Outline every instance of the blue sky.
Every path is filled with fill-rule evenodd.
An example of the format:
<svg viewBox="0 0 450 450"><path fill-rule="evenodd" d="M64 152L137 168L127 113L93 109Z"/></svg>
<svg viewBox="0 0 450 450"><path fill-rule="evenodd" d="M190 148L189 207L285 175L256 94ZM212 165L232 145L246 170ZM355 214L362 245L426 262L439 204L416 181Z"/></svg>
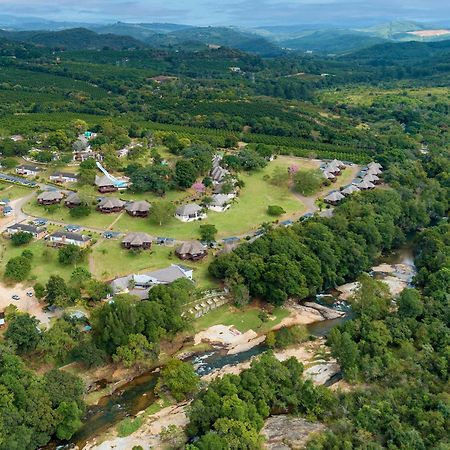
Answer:
<svg viewBox="0 0 450 450"><path fill-rule="evenodd" d="M97 22L95 21L170 22L203 25L286 25L310 23L346 23L369 21L404 20L415 20L428 21L441 20L450 22L450 0L163 0L0 0L0 14L41 17L52 20L81 21Z"/></svg>

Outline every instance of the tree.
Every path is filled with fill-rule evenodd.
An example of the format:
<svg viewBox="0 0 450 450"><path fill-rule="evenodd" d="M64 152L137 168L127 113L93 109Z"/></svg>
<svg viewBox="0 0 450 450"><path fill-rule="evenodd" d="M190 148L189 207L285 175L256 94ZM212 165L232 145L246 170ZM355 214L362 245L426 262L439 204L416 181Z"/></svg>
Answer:
<svg viewBox="0 0 450 450"><path fill-rule="evenodd" d="M91 279L84 282L84 289L87 295L92 301L97 302L101 300L106 298L112 292L110 287L108 283L103 282Z"/></svg>
<svg viewBox="0 0 450 450"><path fill-rule="evenodd" d="M128 337L128 341L126 345L121 346L117 348L115 355L113 355L113 360L116 362L121 362L125 367L129 368L133 366L142 364L142 363L154 361L157 357L158 353L158 348L154 343L149 343L146 337L141 334L130 334Z"/></svg>
<svg viewBox="0 0 450 450"><path fill-rule="evenodd" d="M199 377L196 373L192 365L177 359L171 359L162 370L160 379L158 383L158 390L166 388L170 391L172 395L178 402L193 394L197 391L199 384Z"/></svg>
<svg viewBox="0 0 450 450"><path fill-rule="evenodd" d="M294 176L294 184L296 191L303 195L308 196L312 195L318 191L322 184L324 180L322 173L318 168L313 170L299 170Z"/></svg>
<svg viewBox="0 0 450 450"><path fill-rule="evenodd" d="M82 267L76 267L72 272L70 280L72 284L79 288L83 286L85 282L89 281L92 277L91 273L86 268Z"/></svg>
<svg viewBox="0 0 450 450"><path fill-rule="evenodd" d="M267 209L267 211L268 215L278 217L286 213L286 212L281 206L275 205L269 205Z"/></svg>
<svg viewBox="0 0 450 450"><path fill-rule="evenodd" d="M47 302L51 305L60 306L67 306L70 301L70 295L69 290L64 279L57 275L51 275L46 285L46 298Z"/></svg>
<svg viewBox="0 0 450 450"><path fill-rule="evenodd" d="M175 166L175 173L174 178L176 185L182 189L186 189L192 186L196 180L197 176L198 176L198 172L196 168L193 163L189 160L182 159L177 162Z"/></svg>
<svg viewBox="0 0 450 450"><path fill-rule="evenodd" d="M46 294L45 287L42 283L37 282L34 286L34 293L36 298L40 300L44 298Z"/></svg>
<svg viewBox="0 0 450 450"><path fill-rule="evenodd" d="M90 206L86 204L82 205L80 205L73 208L70 208L69 213L72 218L80 218L89 216L91 214L92 210Z"/></svg>
<svg viewBox="0 0 450 450"><path fill-rule="evenodd" d="M287 170L285 168L281 167L276 167L270 177L269 181L272 185L280 187L287 188L289 183L289 174Z"/></svg>
<svg viewBox="0 0 450 450"><path fill-rule="evenodd" d="M35 349L41 338L41 333L38 328L39 321L35 318L26 313L24 314L21 313L13 316L10 320L8 328L5 334L6 339L15 345L20 353L27 353Z"/></svg>
<svg viewBox="0 0 450 450"><path fill-rule="evenodd" d="M103 365L107 359L107 355L105 351L97 347L91 338L86 337L73 349L72 353L74 358L82 363L89 368L93 367L97 367Z"/></svg>
<svg viewBox="0 0 450 450"><path fill-rule="evenodd" d="M31 233L19 231L20 232L14 233L11 237L11 241L14 246L19 246L27 244L32 241L33 237Z"/></svg>
<svg viewBox="0 0 450 450"><path fill-rule="evenodd" d="M58 251L58 260L61 264L66 265L70 265L78 263L83 259L84 255L84 251L74 244L70 244L60 247Z"/></svg>
<svg viewBox="0 0 450 450"><path fill-rule="evenodd" d="M31 263L30 259L23 256L19 256L10 259L7 263L5 269L5 276L6 278L17 282L24 281L30 273L31 269Z"/></svg>
<svg viewBox="0 0 450 450"><path fill-rule="evenodd" d="M207 224L205 225L200 225L199 230L201 241L205 242L210 243L214 242L218 231L214 224Z"/></svg>
<svg viewBox="0 0 450 450"><path fill-rule="evenodd" d="M173 217L175 213L175 206L173 203L165 201L158 201L160 202L153 203L150 212L150 220L154 223L160 226L167 224Z"/></svg>
<svg viewBox="0 0 450 450"><path fill-rule="evenodd" d="M45 360L64 363L66 361L67 357L76 344L76 342L71 325L63 319L59 319L52 327L43 333L42 338L38 346L38 350L45 354Z"/></svg>
<svg viewBox="0 0 450 450"><path fill-rule="evenodd" d="M250 296L248 287L245 284L241 283L231 283L230 291L235 305L238 307L242 307L248 304L250 300Z"/></svg>
<svg viewBox="0 0 450 450"><path fill-rule="evenodd" d="M398 312L400 317L408 317L415 318L423 314L424 306L419 291L415 289L404 289L401 293L397 302L398 306Z"/></svg>
<svg viewBox="0 0 450 450"><path fill-rule="evenodd" d="M58 406L56 410L56 414L58 418L58 424L56 428L56 435L58 439L69 440L77 430L81 427L82 423L81 419L82 415L82 412L76 402L72 401L73 402L63 402Z"/></svg>

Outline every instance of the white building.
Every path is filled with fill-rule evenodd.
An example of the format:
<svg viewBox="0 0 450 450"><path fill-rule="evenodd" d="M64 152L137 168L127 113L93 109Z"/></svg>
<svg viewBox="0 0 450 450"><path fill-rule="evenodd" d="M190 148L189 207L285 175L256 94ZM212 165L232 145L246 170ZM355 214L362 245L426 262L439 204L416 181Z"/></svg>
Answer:
<svg viewBox="0 0 450 450"><path fill-rule="evenodd" d="M179 220L183 222L190 222L204 219L208 216L204 212L202 207L196 204L192 203L193 204L188 204L181 206L176 209L175 217Z"/></svg>

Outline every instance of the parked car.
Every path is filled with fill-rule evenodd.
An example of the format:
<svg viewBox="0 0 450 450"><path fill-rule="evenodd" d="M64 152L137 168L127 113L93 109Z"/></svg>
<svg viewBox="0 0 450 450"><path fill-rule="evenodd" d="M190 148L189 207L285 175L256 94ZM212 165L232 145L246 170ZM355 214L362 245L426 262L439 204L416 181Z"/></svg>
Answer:
<svg viewBox="0 0 450 450"><path fill-rule="evenodd" d="M12 294L12 299L15 300L20 300L20 296L16 294L14 294L13 296Z"/></svg>
<svg viewBox="0 0 450 450"><path fill-rule="evenodd" d="M29 291L25 294L29 297L33 297L33 295L34 295L32 291Z"/></svg>

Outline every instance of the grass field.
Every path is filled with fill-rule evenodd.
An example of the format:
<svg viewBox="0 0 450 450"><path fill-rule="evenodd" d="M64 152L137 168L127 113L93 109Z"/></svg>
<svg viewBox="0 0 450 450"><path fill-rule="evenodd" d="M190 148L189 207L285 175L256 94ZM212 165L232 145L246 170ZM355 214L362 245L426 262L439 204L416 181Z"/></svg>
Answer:
<svg viewBox="0 0 450 450"><path fill-rule="evenodd" d="M218 230L218 239L235 235L243 235L257 229L261 223L275 220L267 212L267 205L279 205L286 211L286 215L278 219L291 218L294 214L300 216L304 211L304 206L287 187L280 187L271 185L265 180L265 176L271 175L276 167L283 167L287 169L294 159L297 165L304 167L316 167L318 164L299 158L279 157L264 169L256 173L240 175L245 185L232 207L224 213L208 212L208 218L201 222L183 223L174 218L162 227L153 224L148 220L131 217L123 213L112 228L116 231L128 232L133 231L143 231L155 236L162 236L185 240L199 238L199 224L215 224ZM31 215L84 226L104 229L110 226L119 216L118 214L106 215L94 212L89 216L81 219L72 219L69 214L69 210L62 206L53 213L48 212L34 201L25 206L24 210ZM127 200L147 199L150 203L161 199L151 194L135 194L125 191L111 195ZM171 191L166 195L165 200L180 203L190 192ZM82 188L80 192L92 200L99 195L91 186Z"/></svg>
<svg viewBox="0 0 450 450"><path fill-rule="evenodd" d="M33 189L17 185L0 182L0 199L8 199L11 201L25 196L33 192Z"/></svg>
<svg viewBox="0 0 450 450"><path fill-rule="evenodd" d="M194 269L194 274L195 286L200 289L206 289L214 287L218 284L208 273L208 267L212 257L208 257L203 260L198 262L180 261L174 254L175 247L168 247L154 244L150 251L143 251L139 253L135 253L122 248L119 240L104 240L96 244L92 249L91 259L93 262L91 270L96 279L109 280L119 276L146 271L151 271L164 268L174 264L181 263Z"/></svg>
<svg viewBox="0 0 450 450"><path fill-rule="evenodd" d="M227 326L233 326L243 333L251 329L258 333L264 333L268 331L273 327L281 322L285 318L289 316L290 312L284 308L275 308L268 321L262 322L259 316L261 309L250 306L239 309L229 305L225 305L210 312L194 321L194 328L196 332L203 330L215 325L221 324Z"/></svg>
<svg viewBox="0 0 450 450"><path fill-rule="evenodd" d="M18 247L13 246L9 240L2 238L0 240L0 269L3 277L5 267L8 260L21 254L26 249L31 250L34 256L32 262L32 269L29 279L43 283L46 283L50 275L55 274L59 275L68 281L75 266L63 266L58 261L58 250L47 246L45 240L34 241L27 245ZM87 267L87 263L83 261L79 266Z"/></svg>

